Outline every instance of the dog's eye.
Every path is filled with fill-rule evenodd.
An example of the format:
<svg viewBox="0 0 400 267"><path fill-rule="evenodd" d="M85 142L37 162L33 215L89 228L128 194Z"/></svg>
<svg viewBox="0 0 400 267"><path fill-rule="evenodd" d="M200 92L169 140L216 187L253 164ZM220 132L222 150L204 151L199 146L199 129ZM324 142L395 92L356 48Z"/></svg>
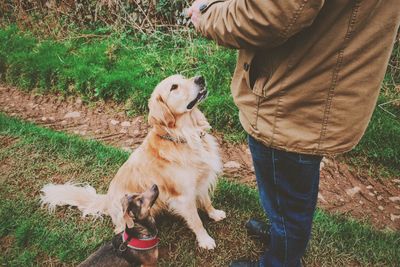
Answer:
<svg viewBox="0 0 400 267"><path fill-rule="evenodd" d="M178 87L178 85L177 84L173 84L171 87L170 91L176 90Z"/></svg>

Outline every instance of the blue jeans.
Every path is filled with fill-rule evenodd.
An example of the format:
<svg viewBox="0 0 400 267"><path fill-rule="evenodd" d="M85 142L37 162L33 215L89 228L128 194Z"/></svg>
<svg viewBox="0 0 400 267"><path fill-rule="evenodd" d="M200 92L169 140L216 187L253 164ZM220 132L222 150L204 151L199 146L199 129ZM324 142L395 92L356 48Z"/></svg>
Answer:
<svg viewBox="0 0 400 267"><path fill-rule="evenodd" d="M319 183L319 167L322 156L309 155L289 152L269 148L249 135L248 141L253 160L261 204L264 209L271 224L270 233L270 242L269 247L260 259L260 266L277 266L294 267L301 266L301 258L304 254L310 237L312 222L317 200Z"/></svg>

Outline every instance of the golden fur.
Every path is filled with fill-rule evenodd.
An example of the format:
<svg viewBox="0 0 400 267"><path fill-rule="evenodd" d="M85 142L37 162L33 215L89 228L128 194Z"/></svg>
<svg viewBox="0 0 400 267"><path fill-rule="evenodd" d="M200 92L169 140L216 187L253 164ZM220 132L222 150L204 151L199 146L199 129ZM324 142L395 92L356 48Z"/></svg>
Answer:
<svg viewBox="0 0 400 267"><path fill-rule="evenodd" d="M212 220L218 221L225 218L225 211L217 210L212 206L209 194L216 182L217 174L223 169L215 138L206 132L210 127L205 117L196 106L188 110L188 104L196 98L204 88L195 82L195 78L187 79L179 75L174 75L163 80L154 90L149 101L149 123L152 127L142 144L131 154L129 158L120 168L111 183L106 195L98 195L91 186L81 187L72 184L60 185L47 185L43 188L42 202L52 208L58 205L75 205L85 214L97 215L104 214L110 215L117 231L121 231L125 228L120 200L125 194L135 192L142 192L154 184L158 185L160 192L158 199L152 210L153 215L164 209L168 210L182 216L195 234L200 247L210 249L215 248L215 242L208 234L204 228L197 211L197 207L204 209ZM164 136L168 136L169 140Z"/></svg>

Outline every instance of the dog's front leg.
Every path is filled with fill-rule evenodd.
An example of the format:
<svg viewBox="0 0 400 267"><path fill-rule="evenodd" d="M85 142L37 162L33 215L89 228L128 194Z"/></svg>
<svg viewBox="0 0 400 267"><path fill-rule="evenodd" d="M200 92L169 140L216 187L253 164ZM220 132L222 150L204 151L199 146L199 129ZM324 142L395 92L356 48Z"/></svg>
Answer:
<svg viewBox="0 0 400 267"><path fill-rule="evenodd" d="M176 213L183 217L186 221L190 229L195 233L198 243L201 248L210 249L214 249L216 245L214 239L209 236L203 225L198 213L195 200L189 200L186 198L181 198L173 200L169 204L170 208Z"/></svg>
<svg viewBox="0 0 400 267"><path fill-rule="evenodd" d="M213 207L210 197L208 194L206 194L199 199L199 200L202 206L207 213L210 218L217 222L223 220L225 217L226 219L226 213L222 210L218 210Z"/></svg>
<svg viewBox="0 0 400 267"><path fill-rule="evenodd" d="M213 207L211 199L209 193L209 183L204 183L199 186L198 190L198 194L197 198L199 202L201 208L205 210L210 218L214 220L214 221L218 221L222 220L226 217L226 213L222 210L218 210ZM210 173L208 180L211 181L210 183L216 179L215 177L216 177L214 173Z"/></svg>

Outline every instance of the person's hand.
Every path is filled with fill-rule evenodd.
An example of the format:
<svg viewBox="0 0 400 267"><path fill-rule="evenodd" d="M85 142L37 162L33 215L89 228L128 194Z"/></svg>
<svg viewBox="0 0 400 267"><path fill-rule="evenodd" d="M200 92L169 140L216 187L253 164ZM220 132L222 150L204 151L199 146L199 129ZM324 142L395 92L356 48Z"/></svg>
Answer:
<svg viewBox="0 0 400 267"><path fill-rule="evenodd" d="M208 0L195 0L192 5L187 11L188 18L189 17L190 17L193 24L196 29L198 29L200 18L202 14L201 15L200 7L208 4Z"/></svg>

